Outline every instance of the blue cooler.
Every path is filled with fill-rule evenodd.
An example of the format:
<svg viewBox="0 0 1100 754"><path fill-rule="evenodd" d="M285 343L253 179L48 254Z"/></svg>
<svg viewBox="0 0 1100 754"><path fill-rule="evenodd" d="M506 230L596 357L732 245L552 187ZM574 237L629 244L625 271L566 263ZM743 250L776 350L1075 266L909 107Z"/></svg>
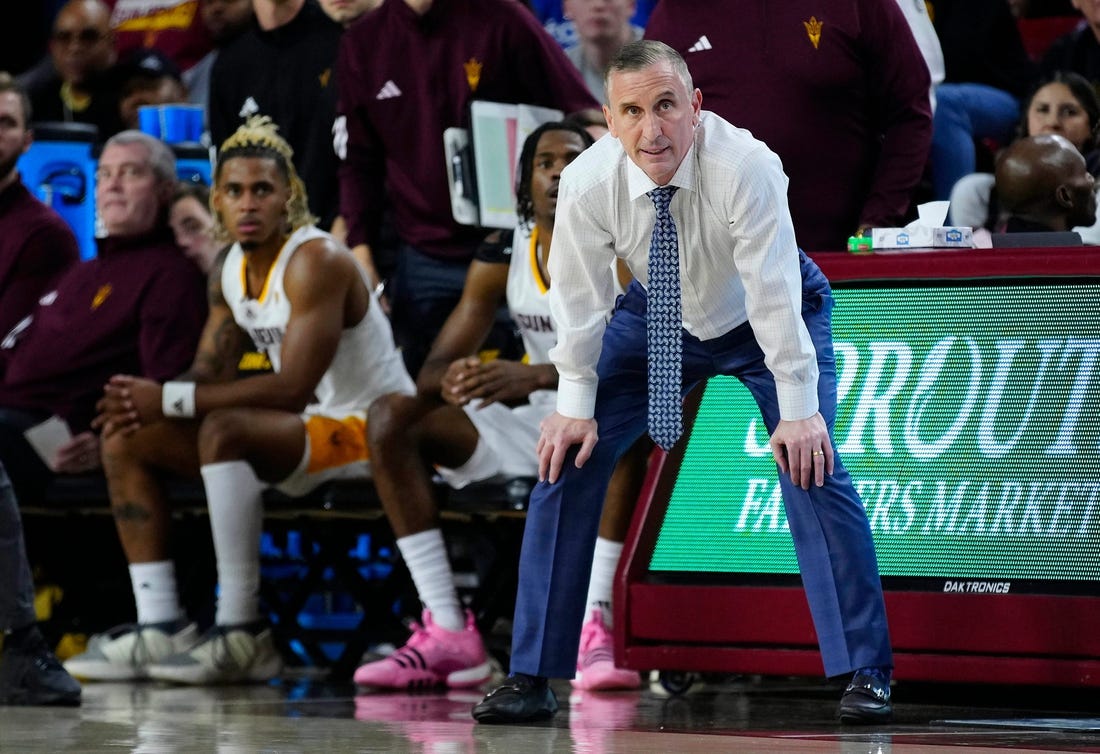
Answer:
<svg viewBox="0 0 1100 754"><path fill-rule="evenodd" d="M139 108L140 128L143 132L163 141L171 147L177 159L177 177L182 181L210 185L212 171L210 151L202 145L204 110L199 106L177 104L173 105L146 106Z"/></svg>
<svg viewBox="0 0 1100 754"><path fill-rule="evenodd" d="M92 124L56 122L33 123L34 141L30 148L18 161L17 167L24 183L30 192L53 209L67 222L77 239L82 260L92 258L96 255L95 234L95 180L96 160L93 155L93 149L98 139L97 128Z"/></svg>

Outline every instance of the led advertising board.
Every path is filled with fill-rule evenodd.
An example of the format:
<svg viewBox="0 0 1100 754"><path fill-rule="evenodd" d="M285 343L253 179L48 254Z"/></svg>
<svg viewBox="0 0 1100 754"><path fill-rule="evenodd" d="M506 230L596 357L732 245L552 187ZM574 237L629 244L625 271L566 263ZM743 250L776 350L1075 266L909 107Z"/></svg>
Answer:
<svg viewBox="0 0 1100 754"><path fill-rule="evenodd" d="M835 289L834 330L838 400L834 441L866 505L885 585L894 588L966 593L1100 594L1100 285L1093 279L922 284ZM734 379L716 378L707 386L670 498L649 566L651 576L673 580L709 574L734 581L759 578L797 583L797 567L767 435L751 395Z"/></svg>

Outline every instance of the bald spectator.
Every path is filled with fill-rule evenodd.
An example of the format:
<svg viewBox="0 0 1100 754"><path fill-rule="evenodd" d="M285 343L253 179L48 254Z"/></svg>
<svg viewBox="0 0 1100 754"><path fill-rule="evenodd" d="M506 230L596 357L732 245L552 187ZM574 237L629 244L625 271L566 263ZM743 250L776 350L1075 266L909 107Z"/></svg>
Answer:
<svg viewBox="0 0 1100 754"><path fill-rule="evenodd" d="M213 49L183 74L183 79L189 93L190 102L206 109L208 104L211 71L221 49L241 35L249 26L253 18L252 4L250 0L199 0L199 9L200 17L212 42Z"/></svg>
<svg viewBox="0 0 1100 754"><path fill-rule="evenodd" d="M379 6L383 0L318 0L321 8L329 18L347 28L353 22L369 11Z"/></svg>
<svg viewBox="0 0 1100 754"><path fill-rule="evenodd" d="M641 38L643 30L630 23L636 9L635 0L564 0L563 9L566 18L572 20L575 27L577 42L565 49L566 55L580 71L590 91L597 100L602 102L604 98L603 76L605 68L612 57L624 44Z"/></svg>
<svg viewBox="0 0 1100 754"><path fill-rule="evenodd" d="M929 163L933 199L948 199L956 181L978 168L983 143L1006 144L1014 137L1022 100L1034 85L1038 70L1024 47L1017 23L1005 0L929 0L928 4L941 45L945 67L945 80L936 90L936 107Z"/></svg>
<svg viewBox="0 0 1100 754"><path fill-rule="evenodd" d="M1076 226L1088 226L1094 224L1097 206L1095 180L1086 167L1085 159L1077 148L1063 136L1051 133L1019 139L1007 148L998 161L996 172L996 190L1003 206L1010 215L1005 231L1013 232L1067 231Z"/></svg>
<svg viewBox="0 0 1100 754"><path fill-rule="evenodd" d="M1074 73L1060 70L1048 78L1044 78L1023 104L1023 114L1019 126L1019 137L1045 134L1057 134L1069 140L1084 156L1090 172L1095 176L1100 173L1100 151L1097 147L1097 133L1100 128L1100 101L1088 80ZM957 182L950 195L950 225L971 226L976 230L1001 231L1005 221L1003 208L994 188L996 182L992 165L990 171L975 173L965 176ZM1089 244L1100 244L1100 228L1078 226L1073 229Z"/></svg>
<svg viewBox="0 0 1100 754"><path fill-rule="evenodd" d="M118 100L110 70L116 59L109 7L100 0L71 0L62 7L54 21L49 50L56 74L30 92L32 107L36 120L90 123L98 127L101 140L120 130Z"/></svg>

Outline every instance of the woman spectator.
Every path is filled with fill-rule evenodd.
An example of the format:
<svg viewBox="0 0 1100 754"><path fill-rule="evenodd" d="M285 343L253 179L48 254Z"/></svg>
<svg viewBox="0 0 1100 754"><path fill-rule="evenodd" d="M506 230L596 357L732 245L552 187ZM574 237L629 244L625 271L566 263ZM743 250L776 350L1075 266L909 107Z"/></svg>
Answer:
<svg viewBox="0 0 1100 754"><path fill-rule="evenodd" d="M1089 173L1100 176L1100 152L1097 148L1097 131L1100 126L1100 101L1088 81L1081 76L1071 72L1059 71L1043 79L1031 95L1026 99L1019 128L1019 137L1043 134L1058 134L1068 139L1086 157ZM974 173L960 179L951 193L950 217L951 224L998 231L1001 220L1001 211L993 189L995 181L994 175L987 173ZM1100 242L1100 228L1094 225L1086 228L1074 228L1088 244Z"/></svg>
<svg viewBox="0 0 1100 754"><path fill-rule="evenodd" d="M208 274L221 247L215 239L213 232L214 223L209 204L209 188L200 183L180 182L173 196L169 211L169 223L173 231L177 244L188 258L195 262L204 274Z"/></svg>
<svg viewBox="0 0 1100 754"><path fill-rule="evenodd" d="M955 183L981 166L979 145L991 142L998 148L1012 141L1014 125L1024 112L1020 104L1038 76L1036 66L1026 52L1017 24L1005 0L930 0L929 9L942 49L945 67L945 82L937 87L932 142L929 159L933 199L947 199Z"/></svg>

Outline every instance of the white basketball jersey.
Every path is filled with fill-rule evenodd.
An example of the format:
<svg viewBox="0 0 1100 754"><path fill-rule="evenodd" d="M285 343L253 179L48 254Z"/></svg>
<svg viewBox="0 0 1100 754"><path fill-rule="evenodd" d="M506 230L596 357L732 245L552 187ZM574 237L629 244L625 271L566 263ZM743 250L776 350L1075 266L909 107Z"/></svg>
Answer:
<svg viewBox="0 0 1100 754"><path fill-rule="evenodd" d="M414 385L395 346L390 325L376 298L372 296L366 313L359 323L343 331L331 365L319 382L315 391L316 401L307 411L337 417L366 410L377 397L391 392L414 393ZM263 290L258 298L248 298L246 282L246 256L238 244L234 244L227 256L222 273L222 292L238 325L250 335L257 347L265 352L275 371L281 369L281 345L291 313L291 306L284 289L284 273L293 255L302 244L314 239L332 237L313 226L302 226L289 237L269 271Z"/></svg>
<svg viewBox="0 0 1100 754"><path fill-rule="evenodd" d="M527 229L524 223L519 223L514 232L506 293L508 308L522 338L529 364L551 364L548 352L556 344L556 334L551 317L548 296L548 287L539 269L537 254L537 228ZM529 403L556 402L556 390L539 390L529 396Z"/></svg>

